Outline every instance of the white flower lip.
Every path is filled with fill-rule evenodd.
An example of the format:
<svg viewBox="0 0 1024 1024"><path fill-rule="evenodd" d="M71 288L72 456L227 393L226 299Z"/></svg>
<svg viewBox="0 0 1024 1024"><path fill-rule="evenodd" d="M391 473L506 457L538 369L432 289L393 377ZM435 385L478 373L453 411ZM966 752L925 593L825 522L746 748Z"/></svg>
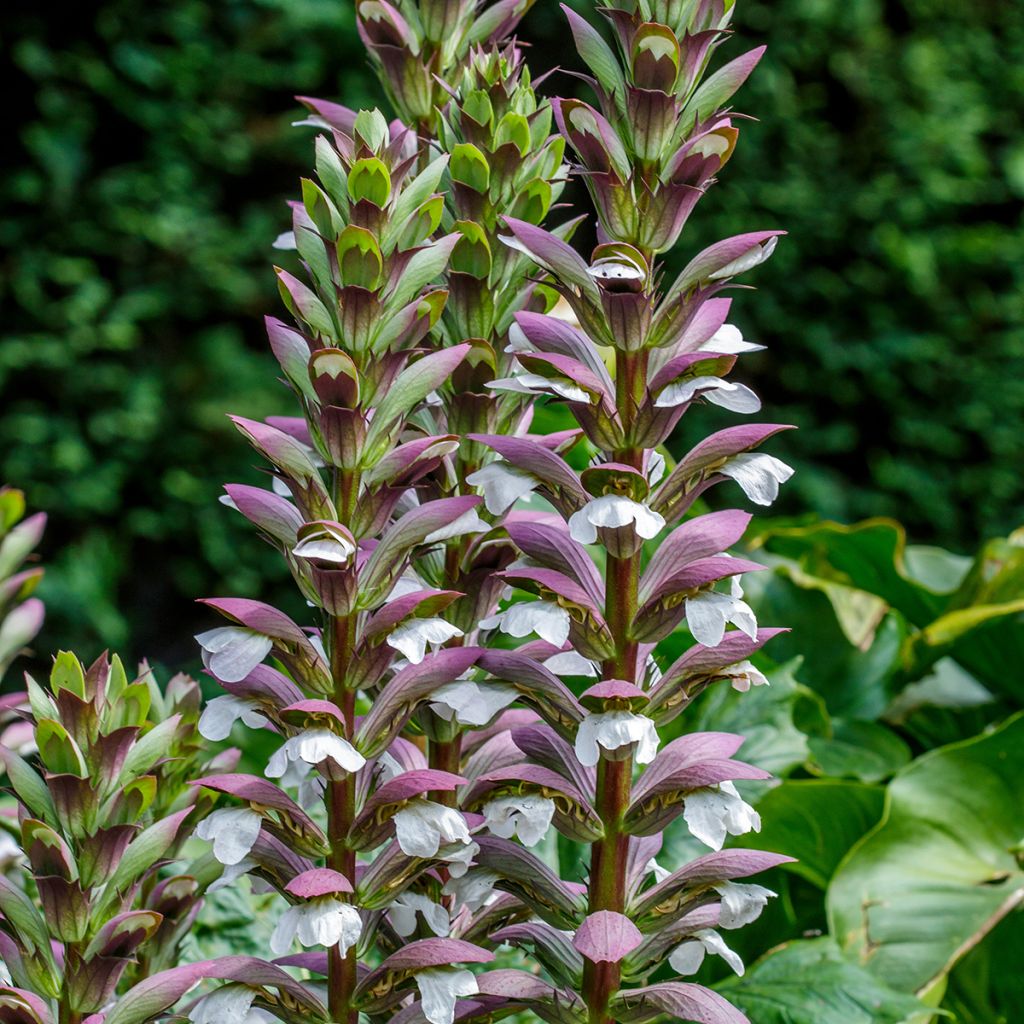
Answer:
<svg viewBox="0 0 1024 1024"><path fill-rule="evenodd" d="M538 487L538 481L530 474L503 461L495 461L466 477L467 483L482 490L485 506L492 515L503 515L520 499L533 492Z"/></svg>
<svg viewBox="0 0 1024 1024"><path fill-rule="evenodd" d="M479 684L471 680L459 679L443 685L430 695L433 710L448 721L455 719L459 724L481 726L489 722L495 715L513 702L519 694L511 685L494 682Z"/></svg>
<svg viewBox="0 0 1024 1024"><path fill-rule="evenodd" d="M597 528L619 528L632 524L638 536L644 539L652 539L666 526L664 518L644 504L623 496L609 494L593 499L569 518L570 536L581 544L592 544L597 542Z"/></svg>
<svg viewBox="0 0 1024 1024"><path fill-rule="evenodd" d="M571 622L568 611L551 601L538 600L514 604L498 614L480 622L481 628L488 629L498 628L502 632L517 638L521 638L533 633L557 647L562 648L568 640Z"/></svg>
<svg viewBox="0 0 1024 1024"><path fill-rule="evenodd" d="M347 740L326 728L314 728L304 730L286 741L271 757L265 773L268 778L281 778L289 767L289 763L301 761L308 765L316 765L328 759L332 760L344 770L350 772L358 771L365 763L365 759Z"/></svg>
<svg viewBox="0 0 1024 1024"><path fill-rule="evenodd" d="M596 765L600 758L600 747L611 752L630 744L636 743L635 760L640 764L650 763L656 756L659 740L654 722L648 718L623 709L588 714L579 725L575 742L576 757L582 765L590 767Z"/></svg>
<svg viewBox="0 0 1024 1024"><path fill-rule="evenodd" d="M448 936L450 929L450 916L445 907L435 903L424 894L406 890L388 907L390 920L397 933L404 938L413 934L416 929L416 918L418 913L434 934L440 936Z"/></svg>
<svg viewBox="0 0 1024 1024"><path fill-rule="evenodd" d="M431 1024L453 1024L455 1008L458 998L477 994L479 990L475 975L465 968L447 967L437 967L418 971L415 975L415 981L420 992L422 1013Z"/></svg>
<svg viewBox="0 0 1024 1024"><path fill-rule="evenodd" d="M421 858L431 858L436 856L442 844L456 843L469 844L471 840L466 821L459 811L423 798L418 798L410 801L394 815L396 835L400 848L406 855Z"/></svg>
<svg viewBox="0 0 1024 1024"><path fill-rule="evenodd" d="M447 525L439 528L426 536L422 544L430 544L470 534L489 532L493 528L481 518L475 508L472 508Z"/></svg>
<svg viewBox="0 0 1024 1024"><path fill-rule="evenodd" d="M206 705L199 719L198 730L203 737L212 741L222 741L228 737L235 722L240 720L249 728L260 728L267 723L257 701L238 697L231 694L226 694L211 699Z"/></svg>
<svg viewBox="0 0 1024 1024"><path fill-rule="evenodd" d="M194 636L202 649L203 663L216 677L225 682L237 682L246 678L252 670L262 663L274 646L271 638L243 626L221 626Z"/></svg>
<svg viewBox="0 0 1024 1024"><path fill-rule="evenodd" d="M486 386L494 390L501 390L527 394L551 394L573 402L591 404L596 400L586 390L566 379L561 380L545 377L537 373L522 372L511 377L501 378L488 382Z"/></svg>
<svg viewBox="0 0 1024 1024"><path fill-rule="evenodd" d="M738 275L759 265L767 260L773 253L778 243L778 236L773 236L764 242L756 244L740 256L715 272L708 276L708 280L718 280Z"/></svg>
<svg viewBox="0 0 1024 1024"><path fill-rule="evenodd" d="M440 617L410 618L397 626L386 638L387 645L401 652L412 665L420 664L424 659L428 645L439 645L450 639L463 636L463 631Z"/></svg>
<svg viewBox="0 0 1024 1024"><path fill-rule="evenodd" d="M251 1008L258 993L256 989L243 984L228 984L217 989L202 999L192 1008L187 1019L193 1024L260 1024L274 1019L265 1011Z"/></svg>
<svg viewBox="0 0 1024 1024"><path fill-rule="evenodd" d="M533 847L547 835L555 810L554 801L549 798L537 795L500 796L484 805L485 825L491 833L499 837L509 839L517 835L525 846Z"/></svg>
<svg viewBox="0 0 1024 1024"><path fill-rule="evenodd" d="M745 660L737 663L726 670L724 674L730 679L732 688L738 692L748 692L753 687L770 685L768 678L749 661Z"/></svg>
<svg viewBox="0 0 1024 1024"><path fill-rule="evenodd" d="M577 675L595 677L599 674L593 662L583 657L574 650L569 650L558 653L547 658L542 663L547 669L557 675Z"/></svg>
<svg viewBox="0 0 1024 1024"><path fill-rule="evenodd" d="M769 899L775 897L776 893L766 887L751 883L740 883L726 881L712 887L721 896L719 923L719 927L729 930L741 928L757 919L766 906Z"/></svg>
<svg viewBox="0 0 1024 1024"><path fill-rule="evenodd" d="M770 506L778 496L780 484L786 482L794 473L793 469L779 459L766 453L758 452L743 452L732 457L716 471L736 481L750 501L761 506Z"/></svg>
<svg viewBox="0 0 1024 1024"><path fill-rule="evenodd" d="M288 952L296 939L303 947L320 946L330 948L338 945L343 955L358 941L362 928L362 923L358 910L353 906L333 896L322 896L289 907L280 917L270 938L270 947L275 956L281 956Z"/></svg>
<svg viewBox="0 0 1024 1024"><path fill-rule="evenodd" d="M730 595L711 590L705 591L686 599L686 621L695 640L705 647L717 647L724 638L726 625L731 623L753 640L757 640L757 622L754 612L742 598L742 589L738 577L733 577L730 584L731 590Z"/></svg>
<svg viewBox="0 0 1024 1024"><path fill-rule="evenodd" d="M684 804L683 817L692 835L714 850L721 850L727 835L742 835L751 831L760 832L761 820L756 810L744 801L731 781L724 781L716 785L696 790L686 796Z"/></svg>
<svg viewBox="0 0 1024 1024"><path fill-rule="evenodd" d="M200 822L194 831L197 837L212 842L214 856L222 865L229 866L237 865L248 856L259 835L263 819L257 812L247 808L218 808Z"/></svg>
<svg viewBox="0 0 1024 1024"><path fill-rule="evenodd" d="M741 977L744 973L744 966L741 958L727 946L725 942L717 932L711 929L704 929L696 932L673 951L669 958L669 965L681 975L689 975L695 973L702 963L706 953L718 955Z"/></svg>
<svg viewBox="0 0 1024 1024"><path fill-rule="evenodd" d="M326 525L322 526L297 542L292 549L292 555L306 559L314 559L339 564L346 564L355 553L356 547L348 537L337 529L332 529Z"/></svg>
<svg viewBox="0 0 1024 1024"><path fill-rule="evenodd" d="M751 413L759 411L761 407L760 399L751 389L741 383L731 382L715 376L700 376L681 382L668 384L660 393L654 403L656 408L673 408L691 401L696 397L701 397L714 404L738 413Z"/></svg>
<svg viewBox="0 0 1024 1024"><path fill-rule="evenodd" d="M708 340L701 345L698 350L722 354L740 354L764 350L765 346L745 341L739 329L732 324L723 324Z"/></svg>

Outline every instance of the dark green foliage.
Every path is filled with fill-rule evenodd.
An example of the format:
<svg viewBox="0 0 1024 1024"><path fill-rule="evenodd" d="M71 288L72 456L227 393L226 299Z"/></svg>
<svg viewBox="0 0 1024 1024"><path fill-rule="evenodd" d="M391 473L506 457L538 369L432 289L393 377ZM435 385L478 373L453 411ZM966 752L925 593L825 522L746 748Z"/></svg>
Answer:
<svg viewBox="0 0 1024 1024"><path fill-rule="evenodd" d="M269 381L259 317L277 306L270 242L290 224L285 206L310 158L311 131L288 127L298 111L293 92L341 98L354 107L379 98L356 35L351 4L332 0L182 0L174 5L104 0L50 16L21 4L4 13L14 170L0 180L4 344L0 348L0 477L26 490L30 506L52 513L45 549L50 619L39 649L53 647L52 637L94 653L103 643L165 659L191 657L190 627L209 623L190 603L195 594L232 592L278 598L264 581L272 561L216 501L221 479L254 479L223 413L261 414L288 404ZM770 50L737 102L764 120L746 124L726 181L706 199L685 253L732 232L782 225L791 235L759 273L757 302L737 292L734 319L748 337L768 343L769 351L746 361L777 418L804 427L779 439L778 452L801 470L784 492L785 508L850 518L889 513L907 521L912 536L971 549L981 536L1007 532L1021 504L1019 425L1024 408L1022 272L1024 9L1014 4L861 0L746 0L738 28ZM523 23L536 71L568 59L558 5L542 2Z"/></svg>

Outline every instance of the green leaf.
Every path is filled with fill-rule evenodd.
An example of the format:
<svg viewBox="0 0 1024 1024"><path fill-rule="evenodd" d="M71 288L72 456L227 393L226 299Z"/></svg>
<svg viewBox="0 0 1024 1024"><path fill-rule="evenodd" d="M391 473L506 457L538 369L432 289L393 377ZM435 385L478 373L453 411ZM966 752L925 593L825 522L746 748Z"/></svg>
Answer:
<svg viewBox="0 0 1024 1024"><path fill-rule="evenodd" d="M125 758L118 780L120 787L149 771L160 758L172 755L172 740L182 717L177 714L151 729L134 744Z"/></svg>
<svg viewBox="0 0 1024 1024"><path fill-rule="evenodd" d="M911 760L911 749L896 733L880 723L858 720L834 719L832 735L811 737L809 743L812 757L807 768L814 774L843 778L852 778L871 783L887 779Z"/></svg>
<svg viewBox="0 0 1024 1024"><path fill-rule="evenodd" d="M490 167L484 154L475 146L469 143L460 143L454 147L451 154L449 168L452 179L479 193L485 193L489 187L490 175Z"/></svg>
<svg viewBox="0 0 1024 1024"><path fill-rule="evenodd" d="M0 911L15 931L20 943L30 955L40 953L45 955L50 949L50 939L48 930L41 915L27 895L5 877L0 876Z"/></svg>
<svg viewBox="0 0 1024 1024"><path fill-rule="evenodd" d="M27 807L34 817L44 821L52 827L57 828L58 824L56 809L49 791L42 778L28 763L12 750L0 745L0 760L2 760L12 787L21 802Z"/></svg>
<svg viewBox="0 0 1024 1024"><path fill-rule="evenodd" d="M192 811L188 808L156 822L137 835L129 845L105 887L104 899L94 911L94 921L104 920L107 910L151 867L164 856L174 843L184 818Z"/></svg>
<svg viewBox="0 0 1024 1024"><path fill-rule="evenodd" d="M832 930L840 943L877 977L906 991L922 991L943 975L1011 910L1024 900L1024 877L1019 858L1024 812L1024 716L1018 715L992 733L928 753L900 772L888 787L885 818L852 851L837 871L827 895Z"/></svg>
<svg viewBox="0 0 1024 1024"><path fill-rule="evenodd" d="M762 821L762 831L733 841L733 845L782 853L798 858L797 862L786 866L786 870L800 875L822 890L826 888L836 869L852 847L881 819L886 794L882 788L854 782L823 780L788 780L766 792L757 805Z"/></svg>
<svg viewBox="0 0 1024 1024"><path fill-rule="evenodd" d="M751 968L744 977L724 983L717 988L758 1024L900 1024L925 1008L917 999L893 989L855 964L845 960L828 938L791 942L770 953Z"/></svg>
<svg viewBox="0 0 1024 1024"><path fill-rule="evenodd" d="M42 719L37 725L36 738L41 760L47 771L54 774L71 774L84 779L88 773L84 757L77 744L61 723L50 719Z"/></svg>
<svg viewBox="0 0 1024 1024"><path fill-rule="evenodd" d="M461 236L455 233L425 245L411 256L403 271L391 285L392 290L388 296L389 301L396 305L403 306L417 295L423 287L439 280L448 263L452 250Z"/></svg>
<svg viewBox="0 0 1024 1024"><path fill-rule="evenodd" d="M51 688L55 694L61 689L67 689L81 699L85 700L85 691L84 670L78 659L72 652L62 651L56 655L50 677Z"/></svg>

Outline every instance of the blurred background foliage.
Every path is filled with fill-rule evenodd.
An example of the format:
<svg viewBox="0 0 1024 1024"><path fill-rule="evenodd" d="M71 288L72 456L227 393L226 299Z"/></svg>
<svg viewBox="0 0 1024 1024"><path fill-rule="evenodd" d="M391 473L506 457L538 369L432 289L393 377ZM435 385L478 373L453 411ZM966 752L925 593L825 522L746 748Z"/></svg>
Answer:
<svg viewBox="0 0 1024 1024"><path fill-rule="evenodd" d="M275 598L272 560L216 500L224 480L256 480L248 454L224 418L228 411L259 417L289 409L262 337L261 314L277 311L270 242L289 223L284 204L311 163L311 133L288 127L298 112L293 93L324 95L357 107L381 100L353 27L351 4L332 0L107 0L54 11L13 0L3 14L5 97L12 116L7 172L0 181L2 342L0 352L0 479L25 490L30 508L51 513L44 548L49 619L39 649L75 646L87 657L106 646L182 665L195 662L190 633L208 623L192 599L227 592ZM745 42L768 42L768 55L740 96L740 109L754 112L721 185L701 204L680 255L735 232L782 225L791 235L757 277L758 295L736 292L733 321L769 350L746 361L746 375L762 394L770 418L802 427L777 439L771 450L798 466L779 511L812 512L843 520L896 514L914 538L968 552L1017 525L1024 491L1019 472L1024 398L1024 234L1020 229L1024 174L1024 6L988 0L743 0L736 25ZM541 0L522 26L537 71L566 59L566 34L556 3ZM572 79L557 77L551 90L575 89Z"/></svg>

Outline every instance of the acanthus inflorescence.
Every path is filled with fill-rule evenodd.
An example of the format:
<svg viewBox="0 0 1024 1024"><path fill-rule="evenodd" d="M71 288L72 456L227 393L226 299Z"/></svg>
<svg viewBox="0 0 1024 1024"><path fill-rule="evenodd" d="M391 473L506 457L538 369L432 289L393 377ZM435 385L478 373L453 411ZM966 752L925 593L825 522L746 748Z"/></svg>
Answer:
<svg viewBox="0 0 1024 1024"><path fill-rule="evenodd" d="M761 566L729 554L750 521L745 511L693 512L708 489L732 480L754 504L769 505L792 470L759 448L782 425L739 425L712 434L671 466L662 447L684 415L707 401L743 415L761 408L753 391L729 377L739 356L754 349L728 321L730 282L770 257L780 231L753 232L705 248L670 281L660 261L735 148L739 130L727 104L759 58L759 50L707 73L733 12L726 0L613 3L605 10L615 48L580 16L566 12L598 100L538 100L511 32L527 4L449 4L361 2L360 27L402 120L306 99L316 127L317 180L305 181L289 238L302 270L277 272L291 322L267 321L271 347L302 408L301 418L235 423L272 467L272 488L228 485L226 499L281 552L316 620L307 626L256 600L210 599L227 622L199 636L207 667L227 691L208 705L199 728L221 741L237 721L281 736L263 777L227 772L194 780L223 799L199 829L230 879L249 874L276 889L285 905L270 943L277 967L309 971L302 998L248 974L199 1001L191 1019L204 1022L230 1003L238 1019L330 1020L476 1021L522 1012L565 1024L675 1019L728 1024L746 1019L716 992L687 980L710 953L743 970L721 933L753 921L772 894L746 879L786 858L723 847L727 837L758 829L760 819L735 784L768 774L735 758L741 736L680 732L677 720L708 685L747 689L767 681L748 660L770 637L743 598L742 576ZM544 229L566 177L566 143L599 213L599 243L588 261L568 243L575 221ZM663 831L678 818L711 851L669 874L656 864ZM564 404L578 426L551 436L530 433L537 400ZM556 871L552 831L579 845L586 870L569 880ZM693 644L667 666L657 645L685 627ZM543 971L526 970L504 950L527 950Z"/></svg>

